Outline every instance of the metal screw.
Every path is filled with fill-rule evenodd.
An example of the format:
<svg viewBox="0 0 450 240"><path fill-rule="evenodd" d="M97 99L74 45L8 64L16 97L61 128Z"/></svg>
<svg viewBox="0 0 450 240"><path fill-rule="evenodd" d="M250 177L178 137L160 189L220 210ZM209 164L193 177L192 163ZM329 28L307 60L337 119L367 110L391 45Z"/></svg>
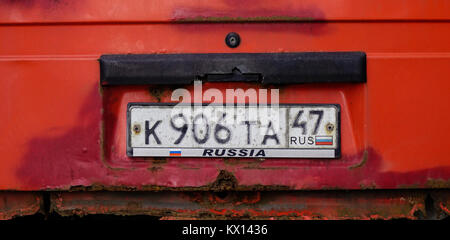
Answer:
<svg viewBox="0 0 450 240"><path fill-rule="evenodd" d="M225 43L226 43L228 47L233 48L235 48L239 46L240 42L240 38L239 34L238 34L234 32L229 32L231 33L228 33L225 39Z"/></svg>
<svg viewBox="0 0 450 240"><path fill-rule="evenodd" d="M135 124L134 126L133 124L133 131L137 134L139 134L141 130L141 126L139 124Z"/></svg>
<svg viewBox="0 0 450 240"><path fill-rule="evenodd" d="M330 123L329 122L326 126L326 130L329 132L330 132L334 130L334 125Z"/></svg>

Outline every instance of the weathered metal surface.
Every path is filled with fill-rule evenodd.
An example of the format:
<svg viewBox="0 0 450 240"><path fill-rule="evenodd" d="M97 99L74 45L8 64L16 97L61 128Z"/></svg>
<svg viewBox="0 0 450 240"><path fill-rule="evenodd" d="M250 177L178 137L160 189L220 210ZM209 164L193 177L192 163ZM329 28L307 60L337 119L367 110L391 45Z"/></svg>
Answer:
<svg viewBox="0 0 450 240"><path fill-rule="evenodd" d="M443 191L445 192L440 192L437 194L430 194L428 200L428 205L432 204L432 206L430 206L431 212L429 215L432 215L438 218L445 216L449 217L450 215L450 192L448 191Z"/></svg>
<svg viewBox="0 0 450 240"><path fill-rule="evenodd" d="M0 220L5 220L10 219L14 217L20 216L31 215L36 213L40 210L42 206L43 200L42 194L38 193L30 192L0 192Z"/></svg>
<svg viewBox="0 0 450 240"><path fill-rule="evenodd" d="M450 81L446 81L450 75L450 46L449 21L433 21L448 18L448 4L443 1L415 1L407 6L383 1L382 10L372 7L380 2L341 1L339 7L323 2L306 4L302 2L266 3L260 6L261 14L250 13L244 8L234 9L228 0L220 3L203 3L209 15L201 16L190 1L183 4L171 0L157 7L144 4L138 9L118 8L118 14L104 12L97 1L77 1L69 3L62 1L0 1L0 71L2 87L0 91L0 115L5 116L0 125L0 156L0 190L67 190L71 189L148 190L216 190L225 187L232 190L277 190L340 189L449 188L450 170L446 139L450 129L449 93ZM99 58L101 54L156 53L261 52L299 52L304 51L363 51L367 53L367 84L339 84L323 86L311 84L280 87L280 103L336 103L341 105L342 137L342 156L339 160L239 159L149 159L135 160L126 156L126 103L131 102L169 102L173 87L138 86L134 87L99 87ZM227 17L221 13L235 9L231 19L243 16L250 18L285 16L304 18L314 17L324 21L285 22L291 18L273 22L259 21L249 23L198 23L154 24L158 18L185 21ZM228 88L267 88L258 84L207 83L203 90L216 88L223 93ZM224 36L231 31L238 32L242 39L240 46L233 50L225 45ZM275 4L284 7L290 4L299 11L297 15L282 14L269 8ZM366 8L373 11L364 21L340 21L361 18L367 11L352 11ZM423 125L425 120L416 116L426 116L426 121L436 124ZM83 24L92 19L103 24ZM399 21L370 21L379 18ZM183 86L193 93L192 86ZM70 4L80 4L78 9ZM301 15L299 9L307 9Z"/></svg>
<svg viewBox="0 0 450 240"><path fill-rule="evenodd" d="M54 214L65 216L95 214L110 214L127 216L132 215L149 215L159 217L163 219L394 219L398 218L417 219L441 219L450 216L448 209L450 196L449 190L421 190L369 191L317 191L295 192L232 192L228 191L214 192L45 192L0 192L0 220L39 213L46 216ZM44 194L49 196L46 202Z"/></svg>
<svg viewBox="0 0 450 240"><path fill-rule="evenodd" d="M326 192L225 192L217 193L195 192L185 192L181 193L167 192L148 193L144 192L95 192L52 193L51 200L52 210L64 216L72 215L101 214L133 215L144 214L163 217L162 219L294 219L393 219L401 218L414 219L440 219L449 215L436 207L435 200L429 200L430 196L428 192L388 191L328 191ZM442 196L443 192L434 192L435 196Z"/></svg>

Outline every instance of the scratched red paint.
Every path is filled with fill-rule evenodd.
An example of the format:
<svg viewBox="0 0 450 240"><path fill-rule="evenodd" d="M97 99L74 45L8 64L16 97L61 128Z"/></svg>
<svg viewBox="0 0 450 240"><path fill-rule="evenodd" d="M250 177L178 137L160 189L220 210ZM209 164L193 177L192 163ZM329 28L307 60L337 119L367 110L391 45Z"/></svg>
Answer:
<svg viewBox="0 0 450 240"><path fill-rule="evenodd" d="M325 20L362 20L448 20L448 11L450 4L447 0L436 0L432 1L416 0L403 1L357 0L332 1L326 0L305 0L299 1L295 0L271 1L245 1L175 0L159 1L156 7L153 1L143 0L134 0L132 5L128 0L103 1L83 0L74 1L64 0L0 0L0 23L33 23L40 22L53 23L106 22L110 23L127 22L172 22L176 16L207 16L216 17L220 14L224 14L242 17L247 17L244 13L254 16L262 14L257 17L269 17L284 13L288 16L311 17L322 19L320 13L324 13ZM201 8L206 12L198 12Z"/></svg>

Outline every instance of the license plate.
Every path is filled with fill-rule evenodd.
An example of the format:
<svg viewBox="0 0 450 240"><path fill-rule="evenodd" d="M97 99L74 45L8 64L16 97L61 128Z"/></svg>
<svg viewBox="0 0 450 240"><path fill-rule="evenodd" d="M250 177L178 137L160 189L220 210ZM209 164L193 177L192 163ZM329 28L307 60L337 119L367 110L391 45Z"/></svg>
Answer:
<svg viewBox="0 0 450 240"><path fill-rule="evenodd" d="M260 158L337 158L340 154L340 122L340 106L335 104L291 104L269 105L235 105L231 106L215 105L200 106L188 105L129 103L127 114L127 154L132 157L205 157Z"/></svg>

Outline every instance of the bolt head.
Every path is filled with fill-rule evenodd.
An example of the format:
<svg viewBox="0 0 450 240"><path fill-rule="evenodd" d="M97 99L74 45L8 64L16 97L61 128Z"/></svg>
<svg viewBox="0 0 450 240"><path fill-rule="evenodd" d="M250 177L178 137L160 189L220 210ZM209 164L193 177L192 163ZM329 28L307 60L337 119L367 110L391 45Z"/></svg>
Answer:
<svg viewBox="0 0 450 240"><path fill-rule="evenodd" d="M231 48L235 48L239 46L240 44L240 38L239 34L238 34L234 32L229 32L231 33L228 33L225 39L225 42L227 46Z"/></svg>
<svg viewBox="0 0 450 240"><path fill-rule="evenodd" d="M132 130L133 128L133 130L136 134L140 133L141 129L141 126L138 124L134 124Z"/></svg>
<svg viewBox="0 0 450 240"><path fill-rule="evenodd" d="M329 122L326 126L326 130L330 132L334 130L334 125L330 123Z"/></svg>

